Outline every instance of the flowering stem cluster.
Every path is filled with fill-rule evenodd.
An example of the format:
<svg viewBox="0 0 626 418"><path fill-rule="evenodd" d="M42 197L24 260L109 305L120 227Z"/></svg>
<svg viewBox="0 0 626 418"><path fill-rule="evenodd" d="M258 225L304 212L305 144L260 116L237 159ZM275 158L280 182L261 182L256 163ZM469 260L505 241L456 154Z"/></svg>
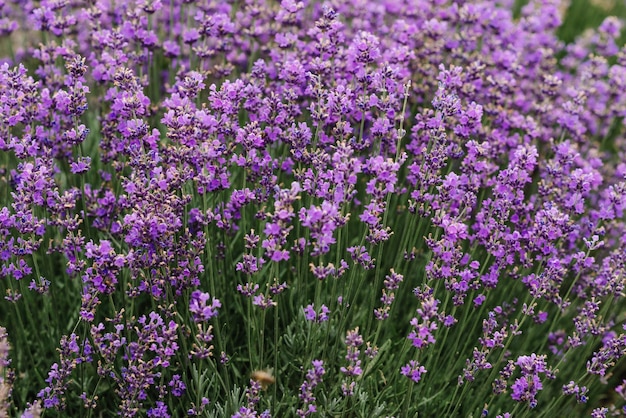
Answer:
<svg viewBox="0 0 626 418"><path fill-rule="evenodd" d="M620 18L611 17L566 45L558 36L564 15L558 0L531 0L515 14L513 0L445 1L303 1L99 0L12 0L0 2L0 295L0 416L246 417L331 416L533 416L626 415L626 128L626 51Z"/></svg>

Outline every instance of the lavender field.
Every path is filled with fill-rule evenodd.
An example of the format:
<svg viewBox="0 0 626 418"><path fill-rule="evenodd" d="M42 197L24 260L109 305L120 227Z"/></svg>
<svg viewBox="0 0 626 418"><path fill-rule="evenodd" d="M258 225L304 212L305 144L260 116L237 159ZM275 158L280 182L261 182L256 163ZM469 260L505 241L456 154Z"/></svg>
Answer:
<svg viewBox="0 0 626 418"><path fill-rule="evenodd" d="M522 5L512 0L329 0L0 0L0 418L7 417L482 417L626 417L626 50L622 17L613 17L607 7L596 23L580 1L534 0Z"/></svg>

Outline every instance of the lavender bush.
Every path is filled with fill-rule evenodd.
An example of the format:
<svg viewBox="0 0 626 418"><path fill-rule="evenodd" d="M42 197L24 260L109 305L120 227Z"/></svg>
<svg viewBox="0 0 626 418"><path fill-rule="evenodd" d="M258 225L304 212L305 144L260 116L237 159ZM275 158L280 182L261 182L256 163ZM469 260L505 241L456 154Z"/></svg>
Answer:
<svg viewBox="0 0 626 418"><path fill-rule="evenodd" d="M284 1L4 0L0 3L0 130L1 169L0 260L0 416L248 417L329 416L355 417L470 416L626 416L626 277L626 48L619 41L622 22L613 16L567 45L556 36L562 18L560 1L530 1L514 19L512 1Z"/></svg>

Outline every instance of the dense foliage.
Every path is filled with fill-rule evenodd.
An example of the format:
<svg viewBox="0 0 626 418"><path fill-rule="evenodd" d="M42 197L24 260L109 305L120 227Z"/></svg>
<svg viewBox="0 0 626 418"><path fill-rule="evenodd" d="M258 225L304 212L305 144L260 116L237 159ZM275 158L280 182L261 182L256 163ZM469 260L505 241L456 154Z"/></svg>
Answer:
<svg viewBox="0 0 626 418"><path fill-rule="evenodd" d="M0 416L180 416L235 417L342 416L351 417L474 416L610 416L626 414L626 162L626 48L620 41L621 21L612 16L568 45L559 39L562 2L534 0L517 12L512 1L384 0L316 1L109 0L1 0L0 9L0 197Z"/></svg>

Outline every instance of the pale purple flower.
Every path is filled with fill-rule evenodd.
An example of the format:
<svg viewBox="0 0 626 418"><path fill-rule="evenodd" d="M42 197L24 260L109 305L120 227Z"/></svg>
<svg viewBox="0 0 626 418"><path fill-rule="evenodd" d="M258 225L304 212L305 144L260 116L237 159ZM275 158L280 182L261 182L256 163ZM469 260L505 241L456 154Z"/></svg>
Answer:
<svg viewBox="0 0 626 418"><path fill-rule="evenodd" d="M189 310L193 315L195 322L205 322L218 315L218 310L221 306L221 302L217 299L212 297L207 293L202 292L199 290L195 290L191 295L189 306Z"/></svg>
<svg viewBox="0 0 626 418"><path fill-rule="evenodd" d="M428 371L415 360L411 360L408 364L404 365L401 369L401 374L409 378L414 382L417 383L421 380L422 375Z"/></svg>

